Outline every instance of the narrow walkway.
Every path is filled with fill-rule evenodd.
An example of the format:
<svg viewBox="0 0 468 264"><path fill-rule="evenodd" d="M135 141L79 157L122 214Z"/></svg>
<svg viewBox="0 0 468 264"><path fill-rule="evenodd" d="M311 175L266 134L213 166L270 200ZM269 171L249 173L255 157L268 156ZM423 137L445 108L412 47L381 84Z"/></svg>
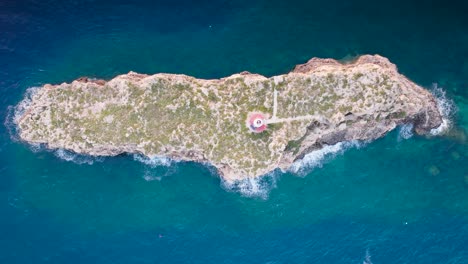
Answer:
<svg viewBox="0 0 468 264"><path fill-rule="evenodd" d="M320 120L318 121L323 120L325 119L322 116L318 115L304 115L306 116L301 116L286 118L273 118L266 120L266 124L271 124L285 122L297 121L308 120L313 120L311 119Z"/></svg>
<svg viewBox="0 0 468 264"><path fill-rule="evenodd" d="M277 118L277 98L278 94L277 90L274 90L273 105L273 114L271 118L267 120L265 120L266 124L271 124L285 122L297 121L306 120L311 120L313 119L321 121L325 119L321 116L317 115L310 115L300 116L288 118Z"/></svg>

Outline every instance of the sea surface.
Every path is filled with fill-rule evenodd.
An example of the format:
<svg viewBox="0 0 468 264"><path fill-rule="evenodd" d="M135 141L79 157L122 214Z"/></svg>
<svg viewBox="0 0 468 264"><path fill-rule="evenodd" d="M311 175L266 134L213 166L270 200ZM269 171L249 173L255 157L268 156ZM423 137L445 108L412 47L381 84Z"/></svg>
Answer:
<svg viewBox="0 0 468 264"><path fill-rule="evenodd" d="M2 121L0 128L0 264L19 263L274 263L468 263L468 6L461 1L340 1L254 0L186 1L0 0L0 117ZM258 180L249 180L233 185L225 184L209 165L153 159L131 155L106 158L79 156L63 150L50 151L18 142L13 121L14 109L30 88L49 83L69 82L81 76L109 79L117 75L133 71L150 74L160 72L181 73L202 78L219 78L245 70L269 76L286 73L296 65L314 57L348 60L362 54L378 54L388 57L407 77L436 94L446 115L448 130L445 134L428 138L414 135L406 125L373 142L352 142L336 145L311 154L305 161L287 172L275 172Z"/></svg>

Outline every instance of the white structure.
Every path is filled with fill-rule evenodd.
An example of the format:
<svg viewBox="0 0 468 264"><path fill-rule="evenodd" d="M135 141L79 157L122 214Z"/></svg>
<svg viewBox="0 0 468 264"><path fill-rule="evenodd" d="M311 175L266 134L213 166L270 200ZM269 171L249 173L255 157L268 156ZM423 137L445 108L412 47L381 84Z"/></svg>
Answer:
<svg viewBox="0 0 468 264"><path fill-rule="evenodd" d="M323 121L327 121L326 120L323 116L317 115L310 115L300 116L285 118L277 118L277 99L278 93L276 89L275 88L273 95L273 114L271 118L267 120L263 120L265 124L270 124L286 122L297 121L309 120L314 119Z"/></svg>
<svg viewBox="0 0 468 264"><path fill-rule="evenodd" d="M267 126L270 124L286 122L297 121L304 121L313 119L320 120L320 122L324 121L325 123L325 118L319 115L310 115L300 116L285 118L277 118L277 109L278 105L277 102L278 92L274 89L273 98L273 115L268 120L263 113L258 112L250 113L248 118L247 125L250 130L255 133L260 133L267 129Z"/></svg>
<svg viewBox="0 0 468 264"><path fill-rule="evenodd" d="M265 123L264 119L259 118L255 118L257 119L254 119L253 124L252 124L254 128L259 128L265 124Z"/></svg>

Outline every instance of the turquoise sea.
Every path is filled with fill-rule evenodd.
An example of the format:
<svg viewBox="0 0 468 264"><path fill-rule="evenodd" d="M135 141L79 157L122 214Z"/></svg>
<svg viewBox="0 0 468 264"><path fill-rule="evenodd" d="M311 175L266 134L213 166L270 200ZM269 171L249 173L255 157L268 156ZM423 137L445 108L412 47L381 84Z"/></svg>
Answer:
<svg viewBox="0 0 468 264"><path fill-rule="evenodd" d="M202 0L126 1L62 0L0 0L0 117L4 125L0 126L0 263L258 263L468 263L468 5L462 1L358 1ZM225 185L209 165L148 159L131 155L106 158L79 156L62 150L54 151L31 147L17 140L12 119L15 105L23 99L29 88L49 83L69 82L81 76L110 79L116 75L133 71L144 73L181 73L203 78L218 78L245 70L270 76L288 72L295 65L316 57L349 60L361 54L379 54L387 57L410 79L437 94L444 104L451 127L447 135L428 138L412 135L405 126L374 142L347 143L314 153L296 172L277 172L258 181L246 181L234 186Z"/></svg>

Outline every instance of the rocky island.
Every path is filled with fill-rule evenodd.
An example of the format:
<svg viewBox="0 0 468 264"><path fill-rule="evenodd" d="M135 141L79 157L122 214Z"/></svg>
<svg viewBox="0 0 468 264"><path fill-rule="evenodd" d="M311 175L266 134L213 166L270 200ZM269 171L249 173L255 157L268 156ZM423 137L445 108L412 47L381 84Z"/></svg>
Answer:
<svg viewBox="0 0 468 264"><path fill-rule="evenodd" d="M162 74L148 75L131 72L117 77L109 81L81 78L70 83L55 85L46 84L35 92L31 97L20 103L21 114L16 120L20 137L23 141L34 144L43 144L52 149L63 148L77 153L98 156L112 156L124 153L137 153L149 156L162 156L180 160L207 162L216 167L223 178L229 181L263 175L277 168L284 170L289 168L293 162L304 157L307 153L339 142L355 140L375 140L401 124L412 124L416 133L425 134L442 124L442 120L434 95L397 72L396 66L380 55L364 55L352 62L342 63L335 60L313 58L303 65L298 65L289 73L268 78L260 75L244 72L220 79L206 80L178 74Z"/></svg>

